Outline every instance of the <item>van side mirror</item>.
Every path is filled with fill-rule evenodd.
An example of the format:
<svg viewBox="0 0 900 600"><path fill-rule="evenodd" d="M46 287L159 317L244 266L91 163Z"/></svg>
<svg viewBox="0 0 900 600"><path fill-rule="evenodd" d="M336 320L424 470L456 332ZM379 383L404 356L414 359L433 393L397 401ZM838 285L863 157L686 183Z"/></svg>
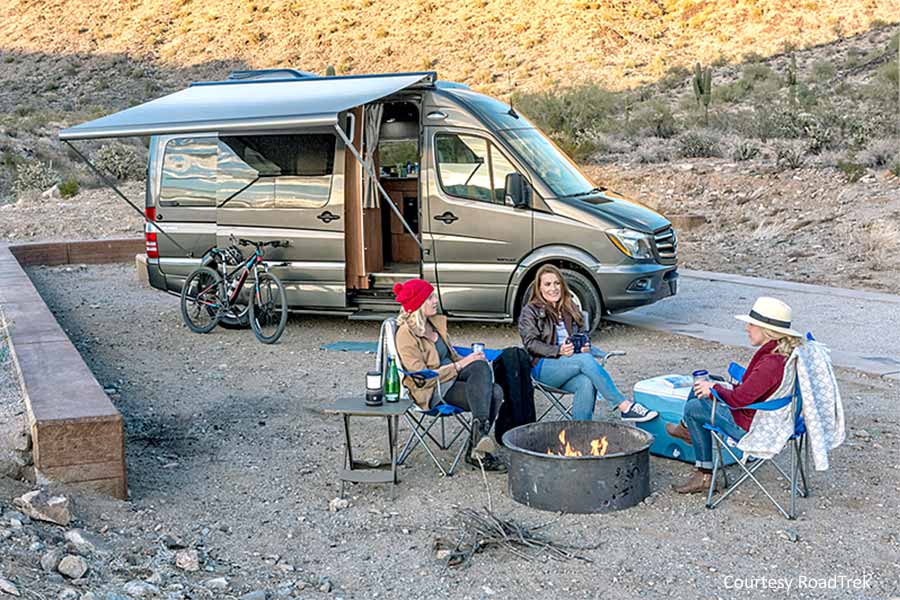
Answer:
<svg viewBox="0 0 900 600"><path fill-rule="evenodd" d="M528 208L531 204L531 197L532 189L526 178L518 172L507 174L505 182L504 199L505 204L513 206L517 208Z"/></svg>

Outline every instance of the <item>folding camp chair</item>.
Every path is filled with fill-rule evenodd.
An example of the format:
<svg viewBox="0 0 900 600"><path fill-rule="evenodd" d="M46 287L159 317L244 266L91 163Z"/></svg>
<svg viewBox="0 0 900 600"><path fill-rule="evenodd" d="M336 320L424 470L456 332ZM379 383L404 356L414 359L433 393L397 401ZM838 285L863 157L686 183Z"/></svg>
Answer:
<svg viewBox="0 0 900 600"><path fill-rule="evenodd" d="M471 424L463 409L442 401L433 408L426 410L413 403L404 416L411 429L410 434L398 458L397 464L402 465L413 450L421 445L443 476L452 476L466 448L466 442L471 431ZM376 359L376 367L385 374L388 356L393 359L401 374L423 382L432 378L437 378L437 372L430 370L411 372L404 370L396 346L397 323L395 318L387 318L382 324ZM438 450L451 452L457 441L461 441L448 468L439 459L431 445ZM452 435L448 434L446 423L447 418L455 420L459 427ZM402 398L409 398L408 388L401 384L400 391ZM436 395L442 399L443 395L440 380L437 379ZM439 431L433 431L436 425Z"/></svg>
<svg viewBox="0 0 900 600"><path fill-rule="evenodd" d="M795 383L794 390L789 396L748 405L745 409L768 411L779 410L791 404L791 413L794 417L794 430L784 447L790 450L791 464L789 473L773 458L749 457L746 453L740 458L732 447L738 442L726 434L724 430L715 425L716 403L723 401L716 392L712 391L713 401L710 423L703 425L711 434L715 446L712 479L707 498L707 508L714 508L729 496L743 483L748 479L752 480L775 506L783 516L792 520L796 518L796 497L798 493L804 497L809 497L809 488L807 478L809 455L809 448L806 438L806 429L802 415L802 396L799 389L799 383ZM780 476L790 483L790 504L788 512L782 506L764 486L756 476L757 471L765 464L771 464ZM728 452L742 472L734 484L729 485L726 474L726 488L714 502L716 476L720 468L725 475L725 466L722 460L722 449ZM728 372L733 381L740 382L745 371L739 364L731 363ZM807 339L814 339L807 333Z"/></svg>
<svg viewBox="0 0 900 600"><path fill-rule="evenodd" d="M556 410L560 415L562 420L572 420L572 407L571 402L566 401L566 396L575 396L572 392L543 383L532 377L532 381L534 389L539 392L548 400L549 404L537 421L543 420L551 411ZM605 366L609 358L616 356L624 356L627 352L620 351L604 352L600 356L596 356L601 366Z"/></svg>

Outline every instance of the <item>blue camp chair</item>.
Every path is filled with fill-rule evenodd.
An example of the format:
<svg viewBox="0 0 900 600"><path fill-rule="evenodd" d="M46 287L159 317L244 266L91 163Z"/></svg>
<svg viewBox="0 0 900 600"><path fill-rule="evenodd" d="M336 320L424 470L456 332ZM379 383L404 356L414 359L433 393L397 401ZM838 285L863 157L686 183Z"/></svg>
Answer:
<svg viewBox="0 0 900 600"><path fill-rule="evenodd" d="M398 457L398 464L403 464L413 450L421 445L443 476L452 476L465 451L467 439L471 432L471 421L464 410L453 405L443 402L443 389L438 378L435 393L442 401L430 409L426 410L413 403L404 416L411 429L410 435ZM376 359L376 366L382 373L386 373L387 358L391 357L396 363L401 374L423 382L438 376L437 371L427 370L411 372L404 369L396 348L396 337L397 327L396 318L388 318L382 324ZM453 447L459 442L459 446L449 466L445 467L436 454L436 450L453 452ZM484 350L488 360L493 360L501 352L494 350ZM460 426L450 435L446 424L448 419ZM462 356L469 354L471 349L457 346L453 348ZM405 399L409 398L409 393L406 387L401 385L401 397Z"/></svg>
<svg viewBox="0 0 900 600"><path fill-rule="evenodd" d="M809 497L809 488L806 475L809 469L809 448L806 438L806 430L802 415L802 396L799 389L799 384L795 383L793 392L788 396L747 405L745 409L768 411L779 410L791 404L791 412L794 416L794 432L785 444L785 448L789 448L791 463L789 473L773 458L748 457L745 452L742 460L733 448L737 441L726 434L724 430L715 425L716 403L723 401L716 392L712 390L713 402L710 422L702 426L710 431L715 449L712 478L707 498L707 508L713 509L728 497L742 484L748 479L754 482L785 518L796 519L796 498L798 494L804 497ZM765 487L756 476L757 471L765 464L771 464L780 476L790 483L790 506L787 512ZM721 453L723 449L729 453L742 472L734 484L729 485ZM742 379L746 369L735 363L731 363L728 372L732 382L739 383ZM725 476L726 488L719 497L714 500L716 476L720 468ZM807 340L814 340L811 334L807 333Z"/></svg>
<svg viewBox="0 0 900 600"><path fill-rule="evenodd" d="M532 383L535 390L540 392L548 401L549 405L536 421L541 421L554 410L559 414L561 420L572 420L572 402L566 400L566 396L575 396L572 392L543 383L532 377ZM609 358L616 356L624 356L627 352L620 351L602 352L597 358L601 366L605 367ZM583 322L590 323L589 314L587 311L582 311Z"/></svg>

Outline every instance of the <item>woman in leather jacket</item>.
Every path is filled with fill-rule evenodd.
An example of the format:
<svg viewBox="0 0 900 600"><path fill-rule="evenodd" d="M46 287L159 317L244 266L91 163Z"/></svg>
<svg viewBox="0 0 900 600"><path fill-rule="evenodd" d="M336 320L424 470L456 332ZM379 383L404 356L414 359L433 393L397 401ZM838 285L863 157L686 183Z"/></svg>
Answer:
<svg viewBox="0 0 900 600"><path fill-rule="evenodd" d="M539 382L574 393L572 412L574 420L590 420L593 415L595 398L600 395L619 411L623 420L641 422L652 420L659 414L627 398L617 389L610 376L593 356L600 353L590 345L589 338L581 312L575 307L567 285L559 269L552 265L544 265L538 271L531 297L519 316L518 327L525 348L532 358L532 375ZM584 344L579 348L574 347L573 340Z"/></svg>

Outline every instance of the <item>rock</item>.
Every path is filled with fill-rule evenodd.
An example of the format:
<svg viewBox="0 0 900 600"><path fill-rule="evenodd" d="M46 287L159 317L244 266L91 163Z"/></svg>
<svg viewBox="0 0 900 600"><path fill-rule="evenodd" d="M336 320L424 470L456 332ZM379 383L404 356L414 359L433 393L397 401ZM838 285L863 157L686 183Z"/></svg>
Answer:
<svg viewBox="0 0 900 600"><path fill-rule="evenodd" d="M88 569L88 564L82 557L70 554L65 556L60 562L57 569L60 573L71 579L79 579L84 576Z"/></svg>
<svg viewBox="0 0 900 600"><path fill-rule="evenodd" d="M87 592L83 595L82 595L80 600L97 600L97 599L96 595L92 592Z"/></svg>
<svg viewBox="0 0 900 600"><path fill-rule="evenodd" d="M332 583L327 578L325 581L320 584L319 588L318 588L320 592L326 593L330 593L332 590Z"/></svg>
<svg viewBox="0 0 900 600"><path fill-rule="evenodd" d="M17 530L22 529L23 525L23 523L19 520L14 518L9 520L10 527Z"/></svg>
<svg viewBox="0 0 900 600"><path fill-rule="evenodd" d="M187 548L187 545L180 539L170 535L165 535L162 539L163 543L168 549L172 549L174 550Z"/></svg>
<svg viewBox="0 0 900 600"><path fill-rule="evenodd" d="M4 594L8 594L14 596L21 596L16 586L11 581L1 578L0 579L0 589Z"/></svg>
<svg viewBox="0 0 900 600"><path fill-rule="evenodd" d="M194 572L199 571L200 567L199 562L199 556L196 550L181 550L176 553L175 559L177 567L185 571Z"/></svg>
<svg viewBox="0 0 900 600"><path fill-rule="evenodd" d="M217 590L221 591L225 590L229 587L229 583L227 579L223 577L216 578L210 579L203 583L205 588L212 590Z"/></svg>
<svg viewBox="0 0 900 600"><path fill-rule="evenodd" d="M44 200L57 199L61 199L60 189L58 184L54 184L52 187L42 192L41 197Z"/></svg>
<svg viewBox="0 0 900 600"><path fill-rule="evenodd" d="M93 543L90 542L84 535L82 531L75 529L65 532L65 539L72 544L76 553L85 556L92 554L96 549Z"/></svg>
<svg viewBox="0 0 900 600"><path fill-rule="evenodd" d="M132 597L139 598L156 596L159 592L159 588L144 581L134 580L125 584L123 589L125 593Z"/></svg>
<svg viewBox="0 0 900 600"><path fill-rule="evenodd" d="M158 571L154 571L146 580L150 584L158 586L162 585L164 579L162 574Z"/></svg>
<svg viewBox="0 0 900 600"><path fill-rule="evenodd" d="M332 499L329 503L328 508L330 512L337 512L341 510L345 509L349 507L349 500L342 498L336 498L338 497Z"/></svg>
<svg viewBox="0 0 900 600"><path fill-rule="evenodd" d="M71 520L70 501L65 496L52 496L44 490L35 490L15 499L14 503L17 508L33 519L55 523L66 527Z"/></svg>
<svg viewBox="0 0 900 600"><path fill-rule="evenodd" d="M268 596L267 591L263 590L255 590L239 597L239 600L267 600Z"/></svg>
<svg viewBox="0 0 900 600"><path fill-rule="evenodd" d="M798 542L800 538L799 534L794 529L790 528L786 528L777 532L782 538L794 543Z"/></svg>
<svg viewBox="0 0 900 600"><path fill-rule="evenodd" d="M0 447L19 452L25 452L31 450L31 438L25 414L6 417L0 421Z"/></svg>
<svg viewBox="0 0 900 600"><path fill-rule="evenodd" d="M46 572L52 572L56 571L63 556L63 552L57 549L55 549L47 552L41 557L40 562L42 569Z"/></svg>
<svg viewBox="0 0 900 600"><path fill-rule="evenodd" d="M60 592L58 596L58 600L79 600L79 592L73 588L66 587Z"/></svg>

